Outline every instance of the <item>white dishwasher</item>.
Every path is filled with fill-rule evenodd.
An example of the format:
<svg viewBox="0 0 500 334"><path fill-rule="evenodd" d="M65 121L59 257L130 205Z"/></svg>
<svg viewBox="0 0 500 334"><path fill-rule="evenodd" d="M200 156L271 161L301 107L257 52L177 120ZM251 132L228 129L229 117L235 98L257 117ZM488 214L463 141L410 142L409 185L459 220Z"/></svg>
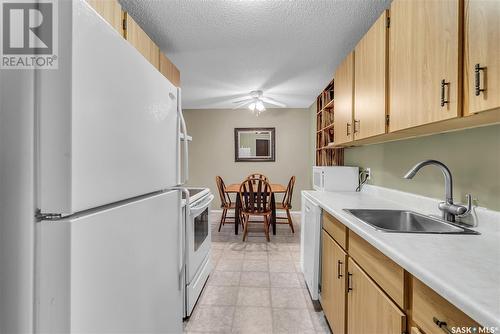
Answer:
<svg viewBox="0 0 500 334"><path fill-rule="evenodd" d="M307 287L310 293L312 300L319 300L319 288L321 271L320 260L321 256L320 252L321 246L321 209L315 201L303 191L301 198L302 219L301 238L301 267Z"/></svg>

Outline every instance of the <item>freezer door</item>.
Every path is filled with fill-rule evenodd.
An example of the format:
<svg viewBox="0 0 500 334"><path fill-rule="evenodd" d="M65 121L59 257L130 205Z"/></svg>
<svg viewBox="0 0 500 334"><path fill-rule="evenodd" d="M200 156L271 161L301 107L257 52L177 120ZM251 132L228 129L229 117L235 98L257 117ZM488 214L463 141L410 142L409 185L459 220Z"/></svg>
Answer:
<svg viewBox="0 0 500 334"><path fill-rule="evenodd" d="M38 250L37 255L37 331L43 333L182 333L182 308L183 302L179 280L182 266L180 262L181 232L179 191L166 193L82 217L58 222L42 222L37 225Z"/></svg>
<svg viewBox="0 0 500 334"><path fill-rule="evenodd" d="M177 89L132 46L108 24L83 0L59 2L59 69L51 71L37 71L36 87L40 134L39 139L39 154L40 210L47 213L72 213L174 186L177 184L178 130Z"/></svg>

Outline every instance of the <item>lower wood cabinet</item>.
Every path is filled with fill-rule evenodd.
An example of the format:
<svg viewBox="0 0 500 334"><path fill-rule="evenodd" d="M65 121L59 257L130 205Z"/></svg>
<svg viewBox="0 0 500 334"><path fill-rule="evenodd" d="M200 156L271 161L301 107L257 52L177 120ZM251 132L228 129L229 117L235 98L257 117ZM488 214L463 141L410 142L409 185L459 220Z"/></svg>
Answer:
<svg viewBox="0 0 500 334"><path fill-rule="evenodd" d="M383 290L401 309L404 309L404 269L397 264L355 233L350 232L349 235L349 256L353 258L363 269Z"/></svg>
<svg viewBox="0 0 500 334"><path fill-rule="evenodd" d="M451 331L452 327L479 327L479 325L464 313L417 279L412 278L412 317L414 322L428 334L441 334L446 332L446 329Z"/></svg>
<svg viewBox="0 0 500 334"><path fill-rule="evenodd" d="M349 257L348 266L347 291L347 312L348 316L347 327L348 334L376 334L380 333L389 334L400 334L404 332L406 327L406 316L386 295L366 273Z"/></svg>
<svg viewBox="0 0 500 334"><path fill-rule="evenodd" d="M339 245L344 249L347 249L347 228L342 223L332 216L326 212L323 212L322 219L322 227L335 241Z"/></svg>
<svg viewBox="0 0 500 334"><path fill-rule="evenodd" d="M324 229L322 232L322 257L327 260L322 262L322 288L321 293L323 310L326 317L334 334L345 334L345 329L346 315L345 311L346 293L346 261L347 255L344 251Z"/></svg>
<svg viewBox="0 0 500 334"><path fill-rule="evenodd" d="M451 331L452 327L479 327L480 325L463 312L426 285L414 277L358 235L345 227L341 230L337 224L342 224L333 217L328 215L323 217L322 244L321 302L325 316L334 334L440 334ZM344 246L339 245L338 239L345 241Z"/></svg>
<svg viewBox="0 0 500 334"><path fill-rule="evenodd" d="M410 331L410 334L424 334L416 327L412 327Z"/></svg>

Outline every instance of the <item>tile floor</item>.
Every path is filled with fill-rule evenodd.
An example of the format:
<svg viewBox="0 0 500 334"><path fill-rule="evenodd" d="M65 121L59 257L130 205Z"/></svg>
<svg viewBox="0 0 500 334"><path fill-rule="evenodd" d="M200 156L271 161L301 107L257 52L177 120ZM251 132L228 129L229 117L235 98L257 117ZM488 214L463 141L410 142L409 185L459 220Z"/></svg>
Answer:
<svg viewBox="0 0 500 334"><path fill-rule="evenodd" d="M186 333L327 333L331 333L321 311L315 311L304 282L300 267L300 215L293 215L295 230L293 235L287 225L278 225L276 236L271 235L271 242L266 243L261 224L250 225L249 236L247 242L241 242L242 235L234 236L234 225L230 224L224 226L219 233L217 230L220 214L212 213L212 237L213 241L212 256L214 269L196 306L190 319L184 323Z"/></svg>

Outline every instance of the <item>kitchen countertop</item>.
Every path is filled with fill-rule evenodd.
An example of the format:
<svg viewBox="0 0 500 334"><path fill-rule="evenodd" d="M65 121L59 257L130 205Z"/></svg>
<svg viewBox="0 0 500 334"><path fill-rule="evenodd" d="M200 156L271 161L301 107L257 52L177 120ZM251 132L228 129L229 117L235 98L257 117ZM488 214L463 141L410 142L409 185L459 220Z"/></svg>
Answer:
<svg viewBox="0 0 500 334"><path fill-rule="evenodd" d="M342 209L407 209L426 214L440 215L440 211L437 208L438 200L375 186L365 186L362 192L336 192L302 191L306 196L313 199L322 208L383 253L483 326L500 328L500 213L482 208L475 208L473 217L479 225L473 229L481 233L480 235L449 235L427 234L389 233L379 231L359 220Z"/></svg>

